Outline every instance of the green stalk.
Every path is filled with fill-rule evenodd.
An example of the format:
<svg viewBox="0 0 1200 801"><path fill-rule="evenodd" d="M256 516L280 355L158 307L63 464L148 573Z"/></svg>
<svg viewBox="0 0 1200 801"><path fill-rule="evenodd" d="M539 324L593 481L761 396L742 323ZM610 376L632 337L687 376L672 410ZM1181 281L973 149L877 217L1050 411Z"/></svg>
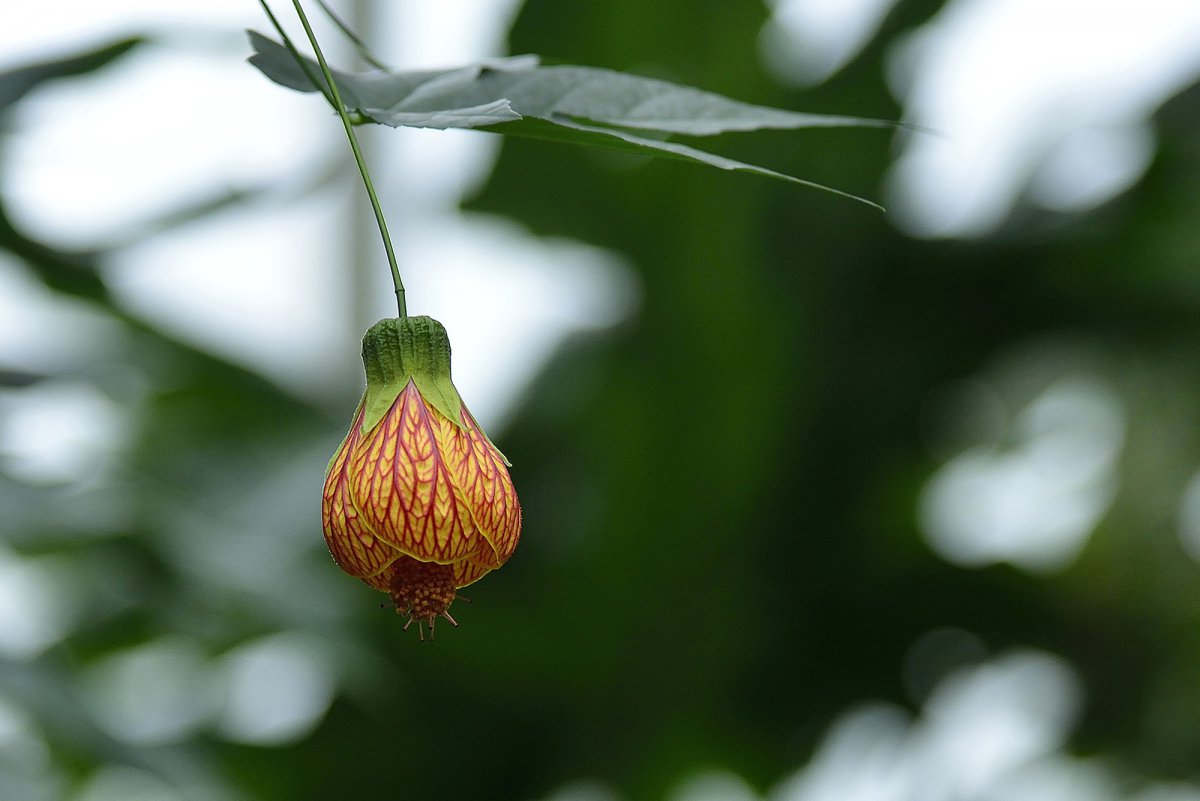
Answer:
<svg viewBox="0 0 1200 801"><path fill-rule="evenodd" d="M389 70L388 66L376 58L370 51L363 40L355 34L353 30L335 13L325 0L317 0L318 4L330 19L354 46L360 57L371 66L381 70Z"/></svg>
<svg viewBox="0 0 1200 801"><path fill-rule="evenodd" d="M265 0L259 0L260 5L285 46L299 67L331 106L336 106L327 86L323 85L318 75L314 74L306 61L300 54Z"/></svg>
<svg viewBox="0 0 1200 801"><path fill-rule="evenodd" d="M301 5L299 0L293 0L293 4L320 65L323 76L333 99L333 105L342 122L371 204L383 242L393 279L399 317L403 318L407 317L405 292L384 215L351 123L331 72Z"/></svg>

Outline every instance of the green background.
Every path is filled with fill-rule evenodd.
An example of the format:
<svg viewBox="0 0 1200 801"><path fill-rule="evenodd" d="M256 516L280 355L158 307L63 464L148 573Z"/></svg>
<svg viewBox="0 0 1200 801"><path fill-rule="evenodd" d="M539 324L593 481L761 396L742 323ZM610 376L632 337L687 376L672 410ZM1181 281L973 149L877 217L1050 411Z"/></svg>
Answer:
<svg viewBox="0 0 1200 801"><path fill-rule="evenodd" d="M190 796L269 799L540 799L573 782L594 781L626 799L660 799L697 770L729 770L763 793L804 764L840 713L872 698L918 710L935 675L905 678L912 645L938 628L967 631L983 649L974 656L943 655L948 666L1026 647L1059 655L1077 672L1085 701L1066 751L1100 761L1130 789L1152 779L1200 781L1200 571L1176 537L1180 494L1200 461L1196 440L1200 400L1200 95L1190 89L1157 114L1160 149L1148 174L1133 190L1080 217L1020 208L1002 231L977 242L915 242L862 205L769 180L552 144L508 140L493 175L468 208L512 217L538 234L574 237L626 255L642 285L640 310L617 328L568 340L522 398L510 427L491 434L511 460L524 509L523 541L511 563L468 591L473 605L454 610L462 626L422 645L367 590L340 576L322 547L318 511L321 474L353 409L312 407L258 377L140 322L110 304L98 269L106 254L60 252L0 223L0 244L47 287L114 318L122 346L80 376L120 403L136 395L122 376L139 373L137 432L114 480L70 499L0 473L6 546L61 571L70 601L86 610L69 638L32 660L0 662L0 691L21 703L49 748L45 770L67 796L103 766L132 765ZM944 460L929 441L942 424L935 399L955 382L996 378L1017 357L1033 361L1043 384L1081 365L1120 398L1126 425L1114 501L1077 561L1047 576L1000 564L971 570L947 563L923 539L916 514L922 488ZM900 118L880 77L884 46L937 11L933 3L903 2L861 57L832 81L801 94L770 81L752 58L767 11L757 3L529 1L511 31L511 52L652 74L758 103L817 112ZM339 687L321 724L299 741L275 747L238 745L210 730L156 746L128 745L99 726L81 688L112 655L167 636L214 660L252 639L285 631L321 643ZM835 130L724 136L719 152L875 198L891 154L887 132ZM0 798L43 797L20 760L0 763ZM90 511L119 504L130 526L96 532ZM7 371L4 392L19 393L55 377Z"/></svg>

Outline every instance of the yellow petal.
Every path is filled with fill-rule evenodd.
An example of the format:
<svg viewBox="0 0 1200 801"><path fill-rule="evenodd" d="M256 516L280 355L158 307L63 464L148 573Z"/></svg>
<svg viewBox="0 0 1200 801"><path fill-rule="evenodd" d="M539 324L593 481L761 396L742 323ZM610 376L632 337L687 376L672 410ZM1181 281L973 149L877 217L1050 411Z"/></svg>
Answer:
<svg viewBox="0 0 1200 801"><path fill-rule="evenodd" d="M331 555L341 568L350 575L361 578L378 574L400 555L395 549L377 538L352 501L349 491L348 469L351 457L361 438L360 427L362 416L361 403L350 431L331 461L325 480L322 508L324 536Z"/></svg>
<svg viewBox="0 0 1200 801"><path fill-rule="evenodd" d="M485 548L481 542L473 555L474 559L493 568L501 566L511 556L519 539L521 516L519 502L503 457L486 436L464 405L462 412L465 429L446 421L441 433L446 443L445 458L464 503L470 510L475 527L488 544Z"/></svg>
<svg viewBox="0 0 1200 801"><path fill-rule="evenodd" d="M489 572L494 568L476 561L467 560L453 564L454 576L454 584L456 588L462 588L477 581Z"/></svg>
<svg viewBox="0 0 1200 801"><path fill-rule="evenodd" d="M481 540L468 507L456 489L453 476L442 454L438 434L446 418L425 404L411 380L380 422L351 450L349 458L349 489L355 505L377 537L398 550L421 561L449 564L462 560L476 551Z"/></svg>

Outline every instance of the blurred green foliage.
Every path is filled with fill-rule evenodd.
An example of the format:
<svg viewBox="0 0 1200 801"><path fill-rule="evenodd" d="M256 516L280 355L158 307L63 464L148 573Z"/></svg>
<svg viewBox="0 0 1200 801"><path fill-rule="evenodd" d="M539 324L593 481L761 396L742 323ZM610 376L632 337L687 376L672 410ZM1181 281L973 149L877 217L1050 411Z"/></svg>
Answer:
<svg viewBox="0 0 1200 801"><path fill-rule="evenodd" d="M640 313L617 329L568 341L528 392L509 431L492 433L513 462L526 520L522 544L511 563L472 590L458 629L422 645L363 588L341 576L323 551L317 512L321 474L352 410L313 408L245 370L181 342L113 306L103 284L102 253L68 253L30 239L0 214L0 246L49 289L112 319L121 332L106 359L74 375L10 374L5 392L21 393L48 381L79 380L135 412L136 430L117 470L67 497L0 473L5 547L63 592L55 601L70 635L42 653L0 661L0 708L46 750L35 760L0 756L0 798L62 798L128 768L150 777L146 797L289 799L538 799L578 780L595 780L631 800L656 799L701 768L731 769L763 792L804 763L838 714L867 698L917 708L924 699L903 673L909 649L929 631L951 626L975 634L990 652L1026 646L1063 656L1083 680L1084 715L1069 750L1103 757L1123 775L1199 781L1200 569L1176 536L1181 493L1200 464L1200 228L1199 96L1191 90L1160 112L1160 153L1138 187L1090 214L1060 217L1023 209L997 237L967 244L910 241L872 210L765 180L523 141L507 141L495 173L470 208L514 217L540 234L575 237L626 254L643 286ZM1015 407L1075 369L1104 382L1123 407L1125 431L1114 501L1079 558L1065 570L1043 576L1000 564L971 570L945 562L922 538L916 518L923 486L944 460L933 448L938 393L960 381L993 382ZM511 35L511 50L661 75L752 102L833 113L899 117L880 80L883 45L936 10L933 3L903 3L861 59L832 81L801 96L767 80L751 60L766 11L757 3L569 3L529 0ZM310 734L278 744L246 742L223 709L220 676L235 675L255 644L298 649L332 678L327 712ZM889 157L879 131L809 131L723 141L740 158L872 196ZM106 677L137 653L149 656L142 691L206 724L147 731L131 740L103 726ZM100 65L126 45L28 72L12 102L53 77ZM1005 386L1006 363L1034 360L1030 386Z"/></svg>

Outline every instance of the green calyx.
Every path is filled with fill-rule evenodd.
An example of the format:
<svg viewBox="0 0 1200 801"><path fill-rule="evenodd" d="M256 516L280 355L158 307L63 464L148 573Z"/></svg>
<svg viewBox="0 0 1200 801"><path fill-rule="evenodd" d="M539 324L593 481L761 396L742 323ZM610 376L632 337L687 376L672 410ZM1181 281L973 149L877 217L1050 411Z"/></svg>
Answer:
<svg viewBox="0 0 1200 801"><path fill-rule="evenodd" d="M379 320L363 337L362 354L367 383L362 431L369 432L384 416L411 379L427 402L460 427L465 428L461 415L462 401L451 379L451 348L445 328L441 323L427 316Z"/></svg>

